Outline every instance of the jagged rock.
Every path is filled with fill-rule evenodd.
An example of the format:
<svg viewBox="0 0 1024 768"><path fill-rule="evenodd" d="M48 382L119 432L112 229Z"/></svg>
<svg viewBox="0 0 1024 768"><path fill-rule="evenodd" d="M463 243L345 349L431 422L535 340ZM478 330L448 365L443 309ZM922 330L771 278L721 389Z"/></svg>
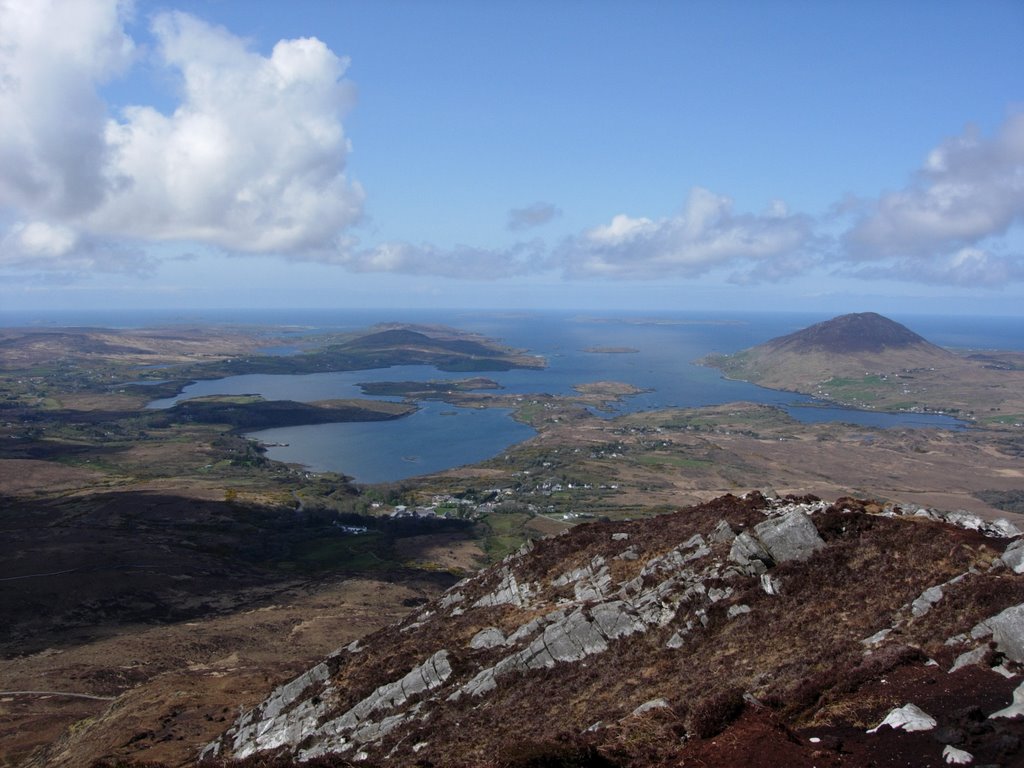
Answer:
<svg viewBox="0 0 1024 768"><path fill-rule="evenodd" d="M669 639L666 643L666 647L674 650L682 647L685 643L684 637L677 630Z"/></svg>
<svg viewBox="0 0 1024 768"><path fill-rule="evenodd" d="M470 640L469 647L474 650L487 649L499 646L504 645L507 640L501 630L495 627L488 627L481 630Z"/></svg>
<svg viewBox="0 0 1024 768"><path fill-rule="evenodd" d="M711 541L715 543L731 543L737 535L728 522L723 519L717 523L710 537Z"/></svg>
<svg viewBox="0 0 1024 768"><path fill-rule="evenodd" d="M465 599L463 593L455 591L457 592L448 592L440 599L440 606L443 610L449 608L461 602Z"/></svg>
<svg viewBox="0 0 1024 768"><path fill-rule="evenodd" d="M526 638L533 635L544 625L564 616L564 611L558 610L552 614L542 617L535 618L520 627L507 638L506 645L514 645Z"/></svg>
<svg viewBox="0 0 1024 768"><path fill-rule="evenodd" d="M941 586L934 586L925 590L911 605L911 612L914 618L918 618L925 615L931 610L932 606L941 600L943 596L943 591Z"/></svg>
<svg viewBox="0 0 1024 768"><path fill-rule="evenodd" d="M735 537L728 557L752 575L760 575L766 572L774 563L770 554L760 541L746 532L741 532Z"/></svg>
<svg viewBox="0 0 1024 768"><path fill-rule="evenodd" d="M636 614L627 603L620 601L612 601L593 606L590 611L594 622L605 637L611 640L647 630L647 626Z"/></svg>
<svg viewBox="0 0 1024 768"><path fill-rule="evenodd" d="M730 606L727 612L727 616L730 620L738 616L750 613L752 609L748 605L742 604Z"/></svg>
<svg viewBox="0 0 1024 768"><path fill-rule="evenodd" d="M287 686L287 694L280 689L265 702L238 722L233 743L233 753L236 758L243 758L258 752L288 745L295 746L312 735L317 746L300 754L306 758L349 748L350 743L363 743L377 739L399 725L405 715L387 715L379 722L369 721L370 715L399 707L414 695L440 686L451 673L447 650L440 650L399 680L383 685L338 717L319 724L327 708L328 697L308 699L288 713L280 713L287 705L286 697L308 690L310 684L298 678ZM326 669L316 674L326 680Z"/></svg>
<svg viewBox="0 0 1024 768"><path fill-rule="evenodd" d="M769 519L755 526L754 532L773 560L777 563L793 560L805 560L818 550L826 546L808 516L798 509L781 516Z"/></svg>
<svg viewBox="0 0 1024 768"><path fill-rule="evenodd" d="M685 542L661 556L651 559L644 567L641 572L641 576L647 576L681 570L684 565L710 555L711 550L703 536L696 534Z"/></svg>
<svg viewBox="0 0 1024 768"><path fill-rule="evenodd" d="M944 760L947 764L956 765L967 765L974 761L974 756L970 753L947 744L942 754Z"/></svg>
<svg viewBox="0 0 1024 768"><path fill-rule="evenodd" d="M1000 559L1007 566L1015 573L1019 574L1024 573L1024 539L1018 539L1010 544L1006 549Z"/></svg>
<svg viewBox="0 0 1024 768"><path fill-rule="evenodd" d="M716 603L727 598L732 595L733 591L731 587L721 588L713 587L707 590L707 597L712 603Z"/></svg>
<svg viewBox="0 0 1024 768"><path fill-rule="evenodd" d="M582 610L577 610L563 620L547 627L540 638L530 647L536 646L536 653L527 664L532 668L551 666L557 662L567 662L578 661L589 655L602 652L608 648L604 637L584 615Z"/></svg>
<svg viewBox="0 0 1024 768"><path fill-rule="evenodd" d="M299 735L315 726L317 718L323 709L307 700L292 707L307 691L327 682L331 673L326 663L321 663L289 682L275 689L263 703L243 715L234 728L233 749L236 756L243 757L261 750L272 749L290 743ZM218 755L221 746L218 741L206 747L202 754L208 756Z"/></svg>
<svg viewBox="0 0 1024 768"><path fill-rule="evenodd" d="M941 518L948 523L969 530L976 530L988 536L1003 538L1008 538L1021 535L1021 531L1017 526L1004 519L998 519L994 521L988 521L963 510L944 513Z"/></svg>
<svg viewBox="0 0 1024 768"><path fill-rule="evenodd" d="M482 695L496 688L497 684L495 678L495 670L493 667L484 669L476 675L460 689L447 698L451 701L457 700L461 695L478 696Z"/></svg>
<svg viewBox="0 0 1024 768"><path fill-rule="evenodd" d="M934 729L937 725L937 721L914 704L908 703L903 707L891 710L880 724L874 728L867 731L869 733L875 733L883 726L887 725L895 729L901 729L907 731L924 731Z"/></svg>
<svg viewBox="0 0 1024 768"><path fill-rule="evenodd" d="M525 607L529 602L531 591L528 584L520 585L512 571L504 566L501 573L502 578L498 586L494 591L483 596L473 604L474 608L486 607L507 604L514 605L518 607Z"/></svg>
<svg viewBox="0 0 1024 768"><path fill-rule="evenodd" d="M997 648L1010 659L1017 662L1024 662L1024 603L1007 609L975 626L971 633L972 638L981 639L991 634L997 644Z"/></svg>
<svg viewBox="0 0 1024 768"><path fill-rule="evenodd" d="M781 585L780 581L769 574L761 574L760 579L761 588L767 595L776 596L781 593Z"/></svg>
<svg viewBox="0 0 1024 768"><path fill-rule="evenodd" d="M551 582L552 586L557 587L566 586L594 576L596 571L599 571L605 563L604 558L598 555L594 557L588 565L576 568L566 572L557 577Z"/></svg>
<svg viewBox="0 0 1024 768"><path fill-rule="evenodd" d="M621 532L611 534L611 541L619 541L628 540L630 534Z"/></svg>

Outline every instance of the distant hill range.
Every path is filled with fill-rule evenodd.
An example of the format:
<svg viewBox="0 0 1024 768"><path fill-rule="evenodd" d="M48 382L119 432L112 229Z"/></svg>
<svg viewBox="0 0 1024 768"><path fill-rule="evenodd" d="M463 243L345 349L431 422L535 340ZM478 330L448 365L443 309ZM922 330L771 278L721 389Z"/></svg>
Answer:
<svg viewBox="0 0 1024 768"><path fill-rule="evenodd" d="M729 376L758 383L764 386L801 391L814 391L814 386L838 377L862 377L946 366L956 359L955 355L933 344L901 324L876 313L870 312L843 315L811 326L791 334L772 339L762 344L732 355L713 355L703 359L703 363L720 369Z"/></svg>

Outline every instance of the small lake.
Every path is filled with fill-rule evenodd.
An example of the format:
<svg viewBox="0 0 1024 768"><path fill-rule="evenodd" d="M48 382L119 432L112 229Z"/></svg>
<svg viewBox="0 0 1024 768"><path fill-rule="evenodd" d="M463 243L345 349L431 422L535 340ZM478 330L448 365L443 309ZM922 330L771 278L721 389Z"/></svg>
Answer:
<svg viewBox="0 0 1024 768"><path fill-rule="evenodd" d="M548 358L548 369L480 373L500 383L506 393L570 394L576 384L605 380L625 382L650 391L625 399L611 415L672 407L697 407L739 401L749 401L778 406L803 423L840 422L879 428L962 428L963 424L952 417L927 414L891 414L826 406L805 396L723 379L717 370L693 365L692 361L712 352L730 353L801 328L814 321L803 315L747 315L736 318L687 315L588 317L557 313L510 315L434 313L417 321L439 322L480 333ZM303 464L315 471L336 471L367 483L393 481L488 459L535 434L532 429L513 420L507 411L496 409L466 409L428 400L412 416L388 422L327 424L280 428L252 433L248 436L273 445L267 452L272 459ZM419 380L453 380L467 377L426 366L398 366L384 369L297 375L247 375L193 383L179 397L151 402L153 408L169 407L181 399L214 394L258 394L268 399L314 400L362 397L359 382ZM350 321L354 329L390 318L382 314ZM594 348L629 348L636 352L585 352Z"/></svg>

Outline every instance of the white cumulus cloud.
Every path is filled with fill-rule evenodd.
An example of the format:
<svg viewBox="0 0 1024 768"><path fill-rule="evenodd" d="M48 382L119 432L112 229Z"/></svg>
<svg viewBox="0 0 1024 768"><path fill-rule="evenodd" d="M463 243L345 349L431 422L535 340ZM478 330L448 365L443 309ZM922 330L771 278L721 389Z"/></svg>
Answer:
<svg viewBox="0 0 1024 768"><path fill-rule="evenodd" d="M731 199L698 187L691 191L685 204L676 215L658 220L642 217L635 218L622 214L616 216L607 224L594 227L564 243L560 249L567 275L575 277L611 277L627 279L647 279L663 277L696 277L717 268L740 268L784 257L788 258L809 248L814 240L812 222L808 217L787 214L784 208L777 205L765 216L734 213Z"/></svg>
<svg viewBox="0 0 1024 768"><path fill-rule="evenodd" d="M110 158L104 135L107 119L106 106L97 94L97 86L126 70L133 61L134 43L122 30L126 4L115 2L51 2L47 0L0 0L0 206L10 206L41 215L75 216L93 208L104 198L104 173Z"/></svg>
<svg viewBox="0 0 1024 768"><path fill-rule="evenodd" d="M864 275L881 271L926 280L992 284L1019 272L1020 255L997 255L985 242L1005 236L1012 228L1024 222L1024 112L1009 116L995 136L985 137L972 128L933 149L905 189L881 195L878 199L861 203L859 215L841 239L845 257L853 262L892 261L888 269L882 266L863 270Z"/></svg>
<svg viewBox="0 0 1024 768"><path fill-rule="evenodd" d="M361 217L363 189L345 176L345 163L350 149L342 121L355 102L354 88L343 77L349 63L315 38L279 41L266 57L227 31L180 12L162 13L153 19L157 64L180 84L180 103L167 115L147 105L128 106L112 116L97 89L132 64L137 49L124 29L130 6L116 0L0 0L0 204L14 213L6 217L17 223L4 236L5 261L37 257L42 268L63 263L51 250L35 248L27 234L44 226L73 233L60 242L74 249L84 243L146 241L188 241L212 244L233 252L295 252L336 248L341 231Z"/></svg>

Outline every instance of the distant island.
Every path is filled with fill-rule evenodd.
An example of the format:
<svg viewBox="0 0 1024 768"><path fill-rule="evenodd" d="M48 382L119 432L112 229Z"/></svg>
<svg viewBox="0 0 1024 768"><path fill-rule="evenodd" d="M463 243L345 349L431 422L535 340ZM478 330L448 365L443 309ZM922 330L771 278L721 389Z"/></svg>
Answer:
<svg viewBox="0 0 1024 768"><path fill-rule="evenodd" d="M977 419L995 426L1024 412L1024 356L1010 351L991 355L960 355L937 346L901 324L874 312L842 315L730 355L712 354L697 362L721 370L727 377L752 382L765 387L803 393L846 406L889 411L913 411L943 413Z"/></svg>

